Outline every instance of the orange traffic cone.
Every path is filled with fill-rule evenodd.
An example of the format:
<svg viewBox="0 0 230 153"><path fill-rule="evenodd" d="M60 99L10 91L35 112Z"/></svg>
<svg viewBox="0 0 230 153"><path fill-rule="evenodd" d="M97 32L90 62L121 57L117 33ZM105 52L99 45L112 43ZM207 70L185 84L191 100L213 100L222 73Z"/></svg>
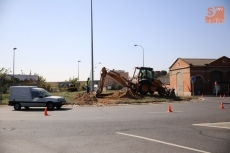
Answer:
<svg viewBox="0 0 230 153"><path fill-rule="evenodd" d="M46 107L44 110L44 116L48 116L47 109Z"/></svg>
<svg viewBox="0 0 230 153"><path fill-rule="evenodd" d="M223 102L221 102L220 109L224 109L224 105Z"/></svg>
<svg viewBox="0 0 230 153"><path fill-rule="evenodd" d="M168 112L172 112L171 105L169 103L168 108Z"/></svg>

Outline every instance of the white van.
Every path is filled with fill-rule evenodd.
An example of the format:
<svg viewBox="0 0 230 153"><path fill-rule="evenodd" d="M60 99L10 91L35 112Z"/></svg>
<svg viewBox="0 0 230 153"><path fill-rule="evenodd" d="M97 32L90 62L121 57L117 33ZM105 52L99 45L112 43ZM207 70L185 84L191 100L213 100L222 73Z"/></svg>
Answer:
<svg viewBox="0 0 230 153"><path fill-rule="evenodd" d="M53 110L55 106L58 110L59 109L63 106L62 105L66 104L64 97L58 96L52 96L49 92L42 88L38 88L37 86L11 86L10 89L9 104L7 105L14 106L15 111L16 110L20 110L22 106L23 107L26 107L24 108L29 109L29 107L47 107L48 110Z"/></svg>

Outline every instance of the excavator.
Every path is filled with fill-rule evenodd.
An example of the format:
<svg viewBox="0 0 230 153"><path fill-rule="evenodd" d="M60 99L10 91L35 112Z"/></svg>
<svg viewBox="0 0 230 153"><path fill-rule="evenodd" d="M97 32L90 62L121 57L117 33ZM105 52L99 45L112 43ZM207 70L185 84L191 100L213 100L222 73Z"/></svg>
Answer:
<svg viewBox="0 0 230 153"><path fill-rule="evenodd" d="M175 89L166 87L166 85L162 83L159 79L154 77L154 73L153 68L147 67L135 67L135 70L132 78L129 80L121 76L120 73L116 72L117 71L106 69L108 68L103 67L101 71L100 82L100 84L98 89L96 92L96 97L99 97L103 90L105 79L107 74L109 76L120 83L123 86L129 88L127 89L133 93L131 94L137 94L146 95L147 93L152 94L157 91L160 96L166 95L169 96L175 96Z"/></svg>

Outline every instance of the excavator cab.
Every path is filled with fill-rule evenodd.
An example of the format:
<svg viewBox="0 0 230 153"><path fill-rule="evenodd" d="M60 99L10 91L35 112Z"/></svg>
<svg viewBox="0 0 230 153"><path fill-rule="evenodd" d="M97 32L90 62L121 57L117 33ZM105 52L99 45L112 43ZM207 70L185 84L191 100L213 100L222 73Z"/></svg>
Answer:
<svg viewBox="0 0 230 153"><path fill-rule="evenodd" d="M149 82L152 82L154 79L154 75L153 70L152 68L144 67L136 67L134 72L133 79L138 80L138 82L145 80Z"/></svg>
<svg viewBox="0 0 230 153"><path fill-rule="evenodd" d="M154 79L154 76L153 69L148 67L135 67L135 69L132 81L133 83L137 84L138 87L135 89L139 89L137 90L143 95L147 94L151 89L151 85Z"/></svg>

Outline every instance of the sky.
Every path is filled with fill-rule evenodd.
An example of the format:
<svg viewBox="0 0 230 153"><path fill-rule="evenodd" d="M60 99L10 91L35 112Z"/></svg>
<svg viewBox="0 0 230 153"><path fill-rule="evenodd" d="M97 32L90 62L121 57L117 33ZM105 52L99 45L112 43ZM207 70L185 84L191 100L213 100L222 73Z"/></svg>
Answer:
<svg viewBox="0 0 230 153"><path fill-rule="evenodd" d="M131 77L135 67L140 66L150 67L157 71L165 70L169 72L169 67L175 62L177 58L212 58L217 59L223 56L230 57L230 0L92 0L93 10L93 51L94 79L99 81L102 67L109 69L122 70L128 72ZM13 74L13 60L15 63L14 70L14 74L26 74L35 73L46 78L46 82L53 82L69 80L69 78L78 77L80 81L85 81L90 75L92 62L91 23L91 0L0 0L0 68L10 69ZM224 6L224 23L217 24L205 22L205 18L208 14L208 8L213 8L217 6ZM15 51L15 57L13 48L17 48Z"/></svg>

